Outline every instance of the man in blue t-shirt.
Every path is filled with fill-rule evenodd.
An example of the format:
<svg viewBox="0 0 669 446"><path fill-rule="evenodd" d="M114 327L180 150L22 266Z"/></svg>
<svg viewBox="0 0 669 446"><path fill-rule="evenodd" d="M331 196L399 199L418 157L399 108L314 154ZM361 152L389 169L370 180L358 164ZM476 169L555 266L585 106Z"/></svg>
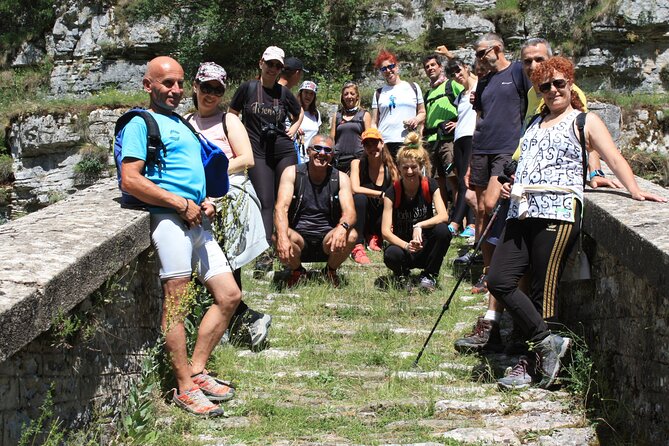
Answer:
<svg viewBox="0 0 669 446"><path fill-rule="evenodd" d="M149 61L142 85L150 97L149 110L157 122L166 152L158 154L158 163L146 165L147 143L147 128L142 118L136 116L125 127L122 134L123 158L121 176L123 190L148 204L151 215L151 239L160 260L160 275L164 296L162 327L178 388L172 397L175 403L186 410L199 415L217 416L223 414L223 410L216 402L231 399L235 392L228 383L210 376L205 370L206 363L214 347L218 344L240 301L241 293L234 279L228 261L210 232L202 227L202 219L214 217L215 210L213 204L205 200L206 194L204 170L201 159L199 139L173 114L183 95L184 72L178 61L162 56ZM187 311L188 287L191 277L193 264L197 265L198 277L213 296L214 302L203 318L190 364L187 357L184 316Z"/></svg>

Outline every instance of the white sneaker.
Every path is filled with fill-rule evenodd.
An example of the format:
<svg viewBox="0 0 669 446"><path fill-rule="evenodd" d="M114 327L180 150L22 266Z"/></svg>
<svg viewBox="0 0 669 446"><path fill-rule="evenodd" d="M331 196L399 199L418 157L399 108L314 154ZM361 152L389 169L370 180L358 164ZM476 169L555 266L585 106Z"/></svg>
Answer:
<svg viewBox="0 0 669 446"><path fill-rule="evenodd" d="M267 314L263 314L263 316L247 326L251 337L251 347L254 348L263 343L266 339L268 334L269 328L271 325L272 319L271 315Z"/></svg>

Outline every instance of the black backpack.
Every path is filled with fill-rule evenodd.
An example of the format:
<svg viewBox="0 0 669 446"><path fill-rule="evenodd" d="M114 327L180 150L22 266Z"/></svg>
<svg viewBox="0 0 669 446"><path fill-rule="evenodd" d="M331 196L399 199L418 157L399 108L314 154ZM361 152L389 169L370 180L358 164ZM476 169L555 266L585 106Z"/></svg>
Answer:
<svg viewBox="0 0 669 446"><path fill-rule="evenodd" d="M301 208L306 182L308 182L308 163L304 163L296 166L296 174L294 186L293 198L290 205L288 215L291 226L293 226ZM329 179L328 183L329 193L330 213L331 221L337 223L341 217L341 206L339 200L339 175L340 171L331 167L329 169Z"/></svg>

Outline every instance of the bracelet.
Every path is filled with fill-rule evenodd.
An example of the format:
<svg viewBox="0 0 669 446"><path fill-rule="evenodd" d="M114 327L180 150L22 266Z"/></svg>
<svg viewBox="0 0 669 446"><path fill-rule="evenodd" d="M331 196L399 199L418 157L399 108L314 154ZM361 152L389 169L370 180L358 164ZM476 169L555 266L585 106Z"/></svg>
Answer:
<svg viewBox="0 0 669 446"><path fill-rule="evenodd" d="M415 224L413 227L413 229L421 229L422 231L422 228L419 224Z"/></svg>
<svg viewBox="0 0 669 446"><path fill-rule="evenodd" d="M410 246L410 244L411 243L407 242L404 249L408 251Z"/></svg>
<svg viewBox="0 0 669 446"><path fill-rule="evenodd" d="M186 206L184 210L179 213L183 214L187 213L189 206L189 201L190 200L186 199Z"/></svg>
<svg viewBox="0 0 669 446"><path fill-rule="evenodd" d="M383 199L385 196L385 191L381 191L381 194L379 195L379 199Z"/></svg>

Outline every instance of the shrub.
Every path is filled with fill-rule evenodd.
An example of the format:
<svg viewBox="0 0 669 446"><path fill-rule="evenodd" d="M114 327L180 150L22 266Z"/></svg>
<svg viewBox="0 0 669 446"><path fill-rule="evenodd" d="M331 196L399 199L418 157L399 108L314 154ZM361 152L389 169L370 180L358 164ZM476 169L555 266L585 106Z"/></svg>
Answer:
<svg viewBox="0 0 669 446"><path fill-rule="evenodd" d="M82 158L75 166L75 172L80 173L86 176L97 177L107 168L108 162L108 157L107 150L96 146L86 146L80 150Z"/></svg>
<svg viewBox="0 0 669 446"><path fill-rule="evenodd" d="M13 173L13 160L11 156L7 155L0 155L0 184L4 184L12 182L14 178Z"/></svg>

